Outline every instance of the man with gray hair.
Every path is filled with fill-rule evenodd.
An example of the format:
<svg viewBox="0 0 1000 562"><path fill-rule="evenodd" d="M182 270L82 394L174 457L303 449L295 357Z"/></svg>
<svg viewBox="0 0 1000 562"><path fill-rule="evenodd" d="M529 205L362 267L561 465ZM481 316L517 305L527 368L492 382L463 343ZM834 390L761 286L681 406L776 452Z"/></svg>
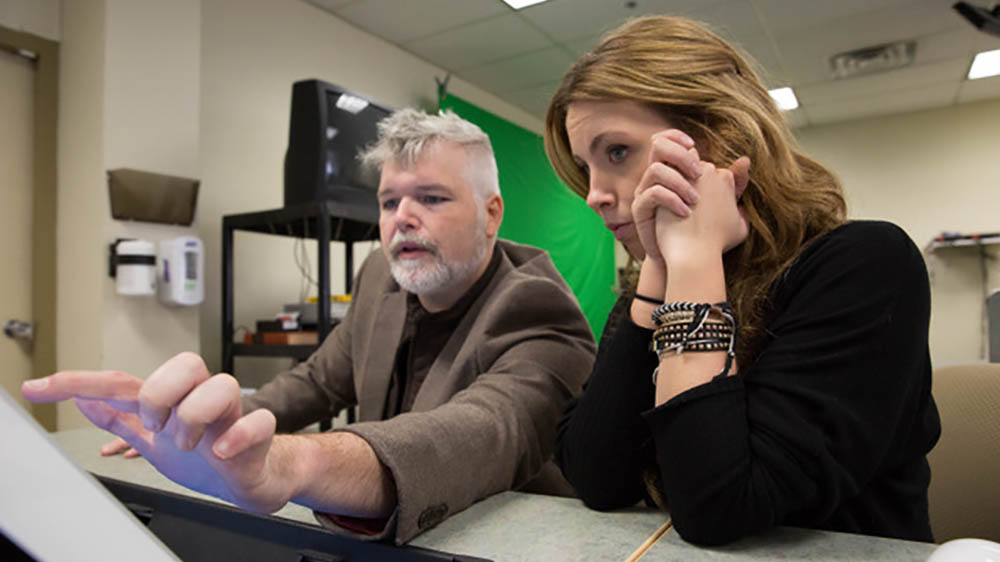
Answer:
<svg viewBox="0 0 1000 562"><path fill-rule="evenodd" d="M544 251L496 238L504 211L490 139L477 127L450 113L432 115L406 108L379 124L379 140L363 157L381 170L378 194L382 251L370 254L360 270L348 314L311 357L241 401L237 380L227 374L210 375L200 356L187 352L170 360L144 380L120 372L62 372L24 384L22 392L32 401L55 401L75 397L82 412L97 425L119 435L163 473L179 483L256 512L273 512L290 501L311 507L325 526L402 543L483 497L512 488L566 492L568 487L551 461L557 421L567 398L578 395L594 360L594 341L576 301ZM356 404L360 422L322 434L275 434L297 430Z"/></svg>

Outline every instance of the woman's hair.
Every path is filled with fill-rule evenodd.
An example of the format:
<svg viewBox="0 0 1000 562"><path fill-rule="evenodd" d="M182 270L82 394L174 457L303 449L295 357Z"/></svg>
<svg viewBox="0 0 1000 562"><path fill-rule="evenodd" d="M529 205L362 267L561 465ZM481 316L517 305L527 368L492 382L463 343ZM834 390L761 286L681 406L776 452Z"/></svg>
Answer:
<svg viewBox="0 0 1000 562"><path fill-rule="evenodd" d="M769 290L806 244L845 221L846 207L840 184L831 172L799 150L792 134L770 96L744 55L701 24L680 17L647 16L633 19L603 37L597 46L572 64L550 103L545 122L545 149L558 176L575 192L586 198L589 182L572 158L565 124L568 108L573 102L627 100L646 104L660 111L670 125L691 135L701 158L724 168L744 154L751 159L750 182L740 200L750 225L748 239L725 255L727 293L739 319L741 339L736 354L741 365L748 365L755 357L760 344Z"/></svg>

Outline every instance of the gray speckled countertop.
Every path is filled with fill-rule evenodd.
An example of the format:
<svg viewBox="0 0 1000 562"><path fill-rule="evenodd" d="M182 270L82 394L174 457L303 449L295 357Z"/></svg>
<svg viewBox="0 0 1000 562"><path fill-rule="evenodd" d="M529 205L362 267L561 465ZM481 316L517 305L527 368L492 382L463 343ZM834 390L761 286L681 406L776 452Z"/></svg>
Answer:
<svg viewBox="0 0 1000 562"><path fill-rule="evenodd" d="M589 510L577 500L512 492L505 492L476 503L414 539L411 545L505 561L556 561L623 560L662 525L666 516L654 510L640 508L606 513ZM669 531L641 557L641 561L763 560L882 561L903 562L925 561L933 551L936 545L830 532L789 528L779 528L763 536L743 540L722 548L702 548L685 543L674 530ZM61 448L84 469L105 476L168 491L214 500L173 483L154 470L144 459L101 458L98 447L111 439L110 435L97 429L82 429L56 433L52 436ZM290 504L274 515L317 525L311 510Z"/></svg>
<svg viewBox="0 0 1000 562"><path fill-rule="evenodd" d="M642 557L642 561L682 561L686 562L715 561L764 561L789 560L844 562L853 561L873 561L910 562L925 561L937 546L926 543L880 538L862 535L784 527L775 529L763 536L748 538L726 546L707 548L694 546L682 540L675 530L671 530Z"/></svg>
<svg viewBox="0 0 1000 562"><path fill-rule="evenodd" d="M621 560L628 556L666 521L666 515L652 510L637 509L603 513L587 509L578 500L513 492L505 492L479 502L414 539L411 544L448 551L492 558L499 561L521 562L546 560L589 561Z"/></svg>

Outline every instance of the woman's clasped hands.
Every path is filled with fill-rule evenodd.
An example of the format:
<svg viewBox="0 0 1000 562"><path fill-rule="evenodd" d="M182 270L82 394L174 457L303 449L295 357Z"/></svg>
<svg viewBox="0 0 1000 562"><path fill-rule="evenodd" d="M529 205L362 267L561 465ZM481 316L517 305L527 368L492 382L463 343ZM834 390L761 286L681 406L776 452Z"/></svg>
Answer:
<svg viewBox="0 0 1000 562"><path fill-rule="evenodd" d="M748 233L748 222L738 202L749 181L750 160L746 157L739 158L728 168L719 168L712 163L701 160L693 140L685 133L674 128L653 134L647 168L637 187L632 204L632 213L639 238L649 260L665 265L667 261L695 255L721 255L744 241Z"/></svg>

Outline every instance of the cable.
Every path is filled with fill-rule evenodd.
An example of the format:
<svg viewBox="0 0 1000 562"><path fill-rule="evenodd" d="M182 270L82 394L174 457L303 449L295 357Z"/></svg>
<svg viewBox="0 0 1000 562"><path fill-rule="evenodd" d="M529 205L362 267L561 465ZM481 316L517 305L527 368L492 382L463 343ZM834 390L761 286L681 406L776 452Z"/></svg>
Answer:
<svg viewBox="0 0 1000 562"><path fill-rule="evenodd" d="M311 264L308 258L304 242L304 238L296 238L293 250L293 254L295 263L301 274L300 284L299 299L299 303L305 303L309 290L313 286L319 287L317 281L312 277Z"/></svg>

